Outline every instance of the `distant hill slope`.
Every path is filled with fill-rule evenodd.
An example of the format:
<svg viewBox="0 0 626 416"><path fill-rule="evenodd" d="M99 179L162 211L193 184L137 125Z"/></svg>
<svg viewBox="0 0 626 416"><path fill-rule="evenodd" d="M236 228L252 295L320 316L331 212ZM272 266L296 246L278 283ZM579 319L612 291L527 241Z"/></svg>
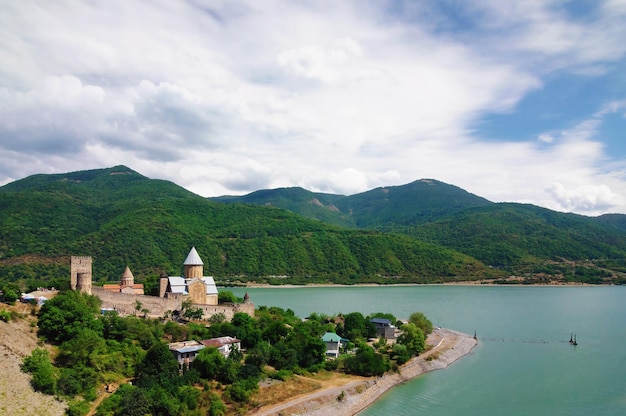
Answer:
<svg viewBox="0 0 626 416"><path fill-rule="evenodd" d="M606 214L598 217L594 218L594 221L600 224L606 225L619 230L626 232L626 215L622 214Z"/></svg>
<svg viewBox="0 0 626 416"><path fill-rule="evenodd" d="M616 259L626 259L626 234L614 228L598 223L594 219L580 215L560 213L531 205L508 203L501 203L486 207L473 209L430 223L416 226L409 232L418 238L443 245L473 256L490 265L511 266L533 263L543 260L553 260Z"/></svg>
<svg viewBox="0 0 626 416"><path fill-rule="evenodd" d="M223 196L208 199L219 202L251 204L276 207L287 210L308 218L315 219L331 224L351 228L356 226L354 219L348 215L340 211L336 206L336 202L347 197L339 195L312 192L299 187L292 188L281 188L270 190L259 190L243 196Z"/></svg>
<svg viewBox="0 0 626 416"><path fill-rule="evenodd" d="M407 236L338 228L317 220L312 220L275 208L251 205L225 204L209 201L170 182L147 178L124 166L54 175L35 175L0 187L0 278L33 282L43 279L66 278L69 255L90 255L94 257L94 273L96 280L117 280L127 264L136 276L154 286L160 273L180 274L184 257L192 245L197 248L205 263L205 271L222 279L301 283L316 281L355 283L371 281L390 282L422 282L476 277L488 271L483 264L466 255Z"/></svg>
<svg viewBox="0 0 626 416"><path fill-rule="evenodd" d="M527 270L529 264L535 265L553 261L595 259L606 259L619 270L626 270L626 215L616 214L592 218L579 215L561 213L530 205L510 203L493 203L454 186L430 179L422 179L406 185L380 188L351 196L331 195L322 200L321 195L299 189L298 194L306 197L295 198L285 189L261 191L241 197L231 197L227 202L261 203L280 207L310 218L308 205L313 198L326 201L322 206L333 219L327 222L339 223L339 217L344 225L352 225L359 228L406 234L435 244L440 244L469 255L489 265L507 268L511 271ZM317 219L326 220L321 215Z"/></svg>
<svg viewBox="0 0 626 416"><path fill-rule="evenodd" d="M309 218L319 219L325 222L346 227L371 228L394 228L398 226L418 224L427 222L460 212L468 208L488 206L493 203L455 186L431 179L423 179L404 185L378 188L362 193L349 196L311 192L301 188L283 188L257 191L243 196L228 196L209 198L214 201L229 203L241 203L273 206L287 210Z"/></svg>
<svg viewBox="0 0 626 416"><path fill-rule="evenodd" d="M422 179L405 185L378 188L362 193L343 198L335 202L336 206L344 213L349 213L355 220L357 226L363 228L372 228L376 227L391 228L425 223L458 213L470 208L488 206L492 204L490 201L472 194L458 187L431 179Z"/></svg>

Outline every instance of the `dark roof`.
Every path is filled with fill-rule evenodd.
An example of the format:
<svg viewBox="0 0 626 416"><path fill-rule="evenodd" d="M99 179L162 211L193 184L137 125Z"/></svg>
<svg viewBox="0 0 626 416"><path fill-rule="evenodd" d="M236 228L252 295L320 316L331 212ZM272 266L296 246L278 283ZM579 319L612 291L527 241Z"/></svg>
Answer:
<svg viewBox="0 0 626 416"><path fill-rule="evenodd" d="M382 325L391 325L391 321L389 319L379 318L372 318L371 321L372 323Z"/></svg>

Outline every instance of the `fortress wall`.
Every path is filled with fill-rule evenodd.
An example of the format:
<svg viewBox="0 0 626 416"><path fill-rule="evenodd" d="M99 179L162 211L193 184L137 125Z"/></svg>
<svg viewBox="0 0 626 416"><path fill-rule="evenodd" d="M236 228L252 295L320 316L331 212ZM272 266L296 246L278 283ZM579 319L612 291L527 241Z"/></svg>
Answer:
<svg viewBox="0 0 626 416"><path fill-rule="evenodd" d="M174 298L161 298L153 296L128 294L122 293L110 292L98 287L92 287L92 293L102 300L102 308L111 308L117 310L119 314L126 315L132 315L136 313L135 306L137 301L141 302L142 308L149 310L148 315L153 316L163 317L166 311L180 310L182 301ZM140 310L137 314L143 314Z"/></svg>
<svg viewBox="0 0 626 416"><path fill-rule="evenodd" d="M242 312L254 317L254 304L226 304L224 305L193 305L194 307L198 307L202 309L204 313L204 319L207 319L211 316L216 314L221 313L225 315L227 321L231 321L235 313Z"/></svg>
<svg viewBox="0 0 626 416"><path fill-rule="evenodd" d="M185 296L175 295L163 298L145 295L138 295L114 292L107 291L100 287L92 287L92 293L102 300L102 308L113 309L117 311L120 315L132 315L136 313L142 315L141 311L137 312L135 309L136 301L142 302L142 309L148 309L148 316L159 317L163 317L167 311L181 310L182 303L186 298ZM254 317L254 304L248 304L212 305L195 304L191 305L196 308L201 308L204 313L204 319L208 319L213 315L219 313L223 313L228 321L232 320L235 313L242 312Z"/></svg>

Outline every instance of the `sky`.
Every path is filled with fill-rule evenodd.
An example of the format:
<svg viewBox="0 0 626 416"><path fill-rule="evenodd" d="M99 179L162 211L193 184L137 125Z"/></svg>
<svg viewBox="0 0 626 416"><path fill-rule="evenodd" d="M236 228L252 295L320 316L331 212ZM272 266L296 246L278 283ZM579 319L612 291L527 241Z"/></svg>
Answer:
<svg viewBox="0 0 626 416"><path fill-rule="evenodd" d="M148 177L170 180L202 196L241 195L260 189L299 186L311 191L350 195L383 186L402 185L425 177L445 182L496 202L529 203L559 211L593 216L608 213L626 213L626 0L505 0L249 1L109 0L103 2L59 0L51 1L0 1L0 186L33 174L60 173L125 165Z"/></svg>

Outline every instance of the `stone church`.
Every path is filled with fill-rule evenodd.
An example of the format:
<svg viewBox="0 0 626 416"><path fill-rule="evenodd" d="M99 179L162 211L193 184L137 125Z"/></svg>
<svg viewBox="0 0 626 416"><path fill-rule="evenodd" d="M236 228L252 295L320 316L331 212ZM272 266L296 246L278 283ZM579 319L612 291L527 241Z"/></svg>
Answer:
<svg viewBox="0 0 626 416"><path fill-rule="evenodd" d="M160 279L160 291L159 295L161 298L166 297L181 296L195 304L210 305L218 305L218 292L213 276L203 276L203 263L194 246L192 247L183 264L184 272L184 276L170 276L162 275Z"/></svg>

